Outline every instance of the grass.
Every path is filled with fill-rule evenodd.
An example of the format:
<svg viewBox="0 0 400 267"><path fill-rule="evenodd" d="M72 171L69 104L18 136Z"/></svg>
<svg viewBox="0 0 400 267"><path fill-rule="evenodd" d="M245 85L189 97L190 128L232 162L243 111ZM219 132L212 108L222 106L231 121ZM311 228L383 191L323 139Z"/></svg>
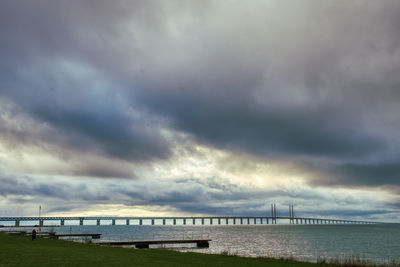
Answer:
<svg viewBox="0 0 400 267"><path fill-rule="evenodd" d="M58 267L65 266L170 266L260 266L282 267L284 266L303 267L315 267L319 264L298 262L287 260L281 260L261 258L247 258L230 255L215 255L189 252L185 253L168 250L147 249L141 250L116 247L105 247L92 244L75 243L75 242L39 238L32 242L28 236L13 236L0 233L0 266L54 266Z"/></svg>

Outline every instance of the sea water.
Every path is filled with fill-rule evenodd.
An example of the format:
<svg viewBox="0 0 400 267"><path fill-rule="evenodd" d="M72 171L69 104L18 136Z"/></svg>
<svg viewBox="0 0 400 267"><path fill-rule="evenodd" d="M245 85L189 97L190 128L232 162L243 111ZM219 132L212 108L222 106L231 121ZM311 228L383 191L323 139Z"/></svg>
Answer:
<svg viewBox="0 0 400 267"><path fill-rule="evenodd" d="M210 247L205 249L185 248L170 246L174 249L185 251L194 251L204 253L226 253L244 256L257 257L290 257L295 259L315 262L320 258L337 258L342 259L354 256L376 263L388 262L392 260L400 261L400 224L379 224L375 225L214 225L200 226L168 225L164 226L148 225L70 226L66 226L41 229L45 230L53 230L59 233L102 233L100 241L164 240L169 239L211 239Z"/></svg>

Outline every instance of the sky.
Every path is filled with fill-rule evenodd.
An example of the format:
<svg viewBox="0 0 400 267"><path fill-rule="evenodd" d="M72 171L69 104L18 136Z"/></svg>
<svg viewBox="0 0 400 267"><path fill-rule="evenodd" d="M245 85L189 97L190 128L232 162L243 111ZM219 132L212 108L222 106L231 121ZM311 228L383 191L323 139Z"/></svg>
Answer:
<svg viewBox="0 0 400 267"><path fill-rule="evenodd" d="M398 222L400 218L400 3L396 0L341 0L331 1L309 0L200 1L180 0L31 0L27 1L1 0L0 5L0 216L36 215L41 204L43 214L49 216L97 215L136 216L210 215L223 216L269 216L271 203L276 203L278 216L288 215L288 206L293 203L296 216L370 220Z"/></svg>

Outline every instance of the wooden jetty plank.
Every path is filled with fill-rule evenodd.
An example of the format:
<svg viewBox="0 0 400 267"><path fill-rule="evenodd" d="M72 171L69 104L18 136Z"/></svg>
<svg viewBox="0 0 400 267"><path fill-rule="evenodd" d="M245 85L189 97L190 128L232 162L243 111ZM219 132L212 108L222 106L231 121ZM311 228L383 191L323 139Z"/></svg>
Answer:
<svg viewBox="0 0 400 267"><path fill-rule="evenodd" d="M198 248L199 247L204 248L209 247L209 241L211 241L211 239L201 239L191 240L185 239L183 240L149 240L127 241L110 241L96 242L96 244L103 245L113 245L117 246L130 245L135 245L137 249L138 248L149 248L149 245L156 244L181 244L196 243Z"/></svg>
<svg viewBox="0 0 400 267"><path fill-rule="evenodd" d="M99 239L102 234L58 234L50 233L49 236L57 239L60 237L89 237L89 236L93 238L94 239Z"/></svg>

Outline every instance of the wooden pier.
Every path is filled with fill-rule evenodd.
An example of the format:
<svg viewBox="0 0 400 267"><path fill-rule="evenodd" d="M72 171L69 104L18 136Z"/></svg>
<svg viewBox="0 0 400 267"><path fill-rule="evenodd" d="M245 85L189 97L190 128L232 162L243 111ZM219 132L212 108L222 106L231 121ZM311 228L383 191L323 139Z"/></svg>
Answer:
<svg viewBox="0 0 400 267"><path fill-rule="evenodd" d="M49 233L48 236L49 238L58 239L61 237L91 237L93 239L100 239L100 238L102 234L63 234Z"/></svg>
<svg viewBox="0 0 400 267"><path fill-rule="evenodd" d="M208 248L209 246L210 239L198 239L190 240L185 239L181 240L151 240L129 241L110 241L96 242L95 244L103 245L122 246L133 245L137 248L149 248L150 245L157 244L195 244L199 248Z"/></svg>

